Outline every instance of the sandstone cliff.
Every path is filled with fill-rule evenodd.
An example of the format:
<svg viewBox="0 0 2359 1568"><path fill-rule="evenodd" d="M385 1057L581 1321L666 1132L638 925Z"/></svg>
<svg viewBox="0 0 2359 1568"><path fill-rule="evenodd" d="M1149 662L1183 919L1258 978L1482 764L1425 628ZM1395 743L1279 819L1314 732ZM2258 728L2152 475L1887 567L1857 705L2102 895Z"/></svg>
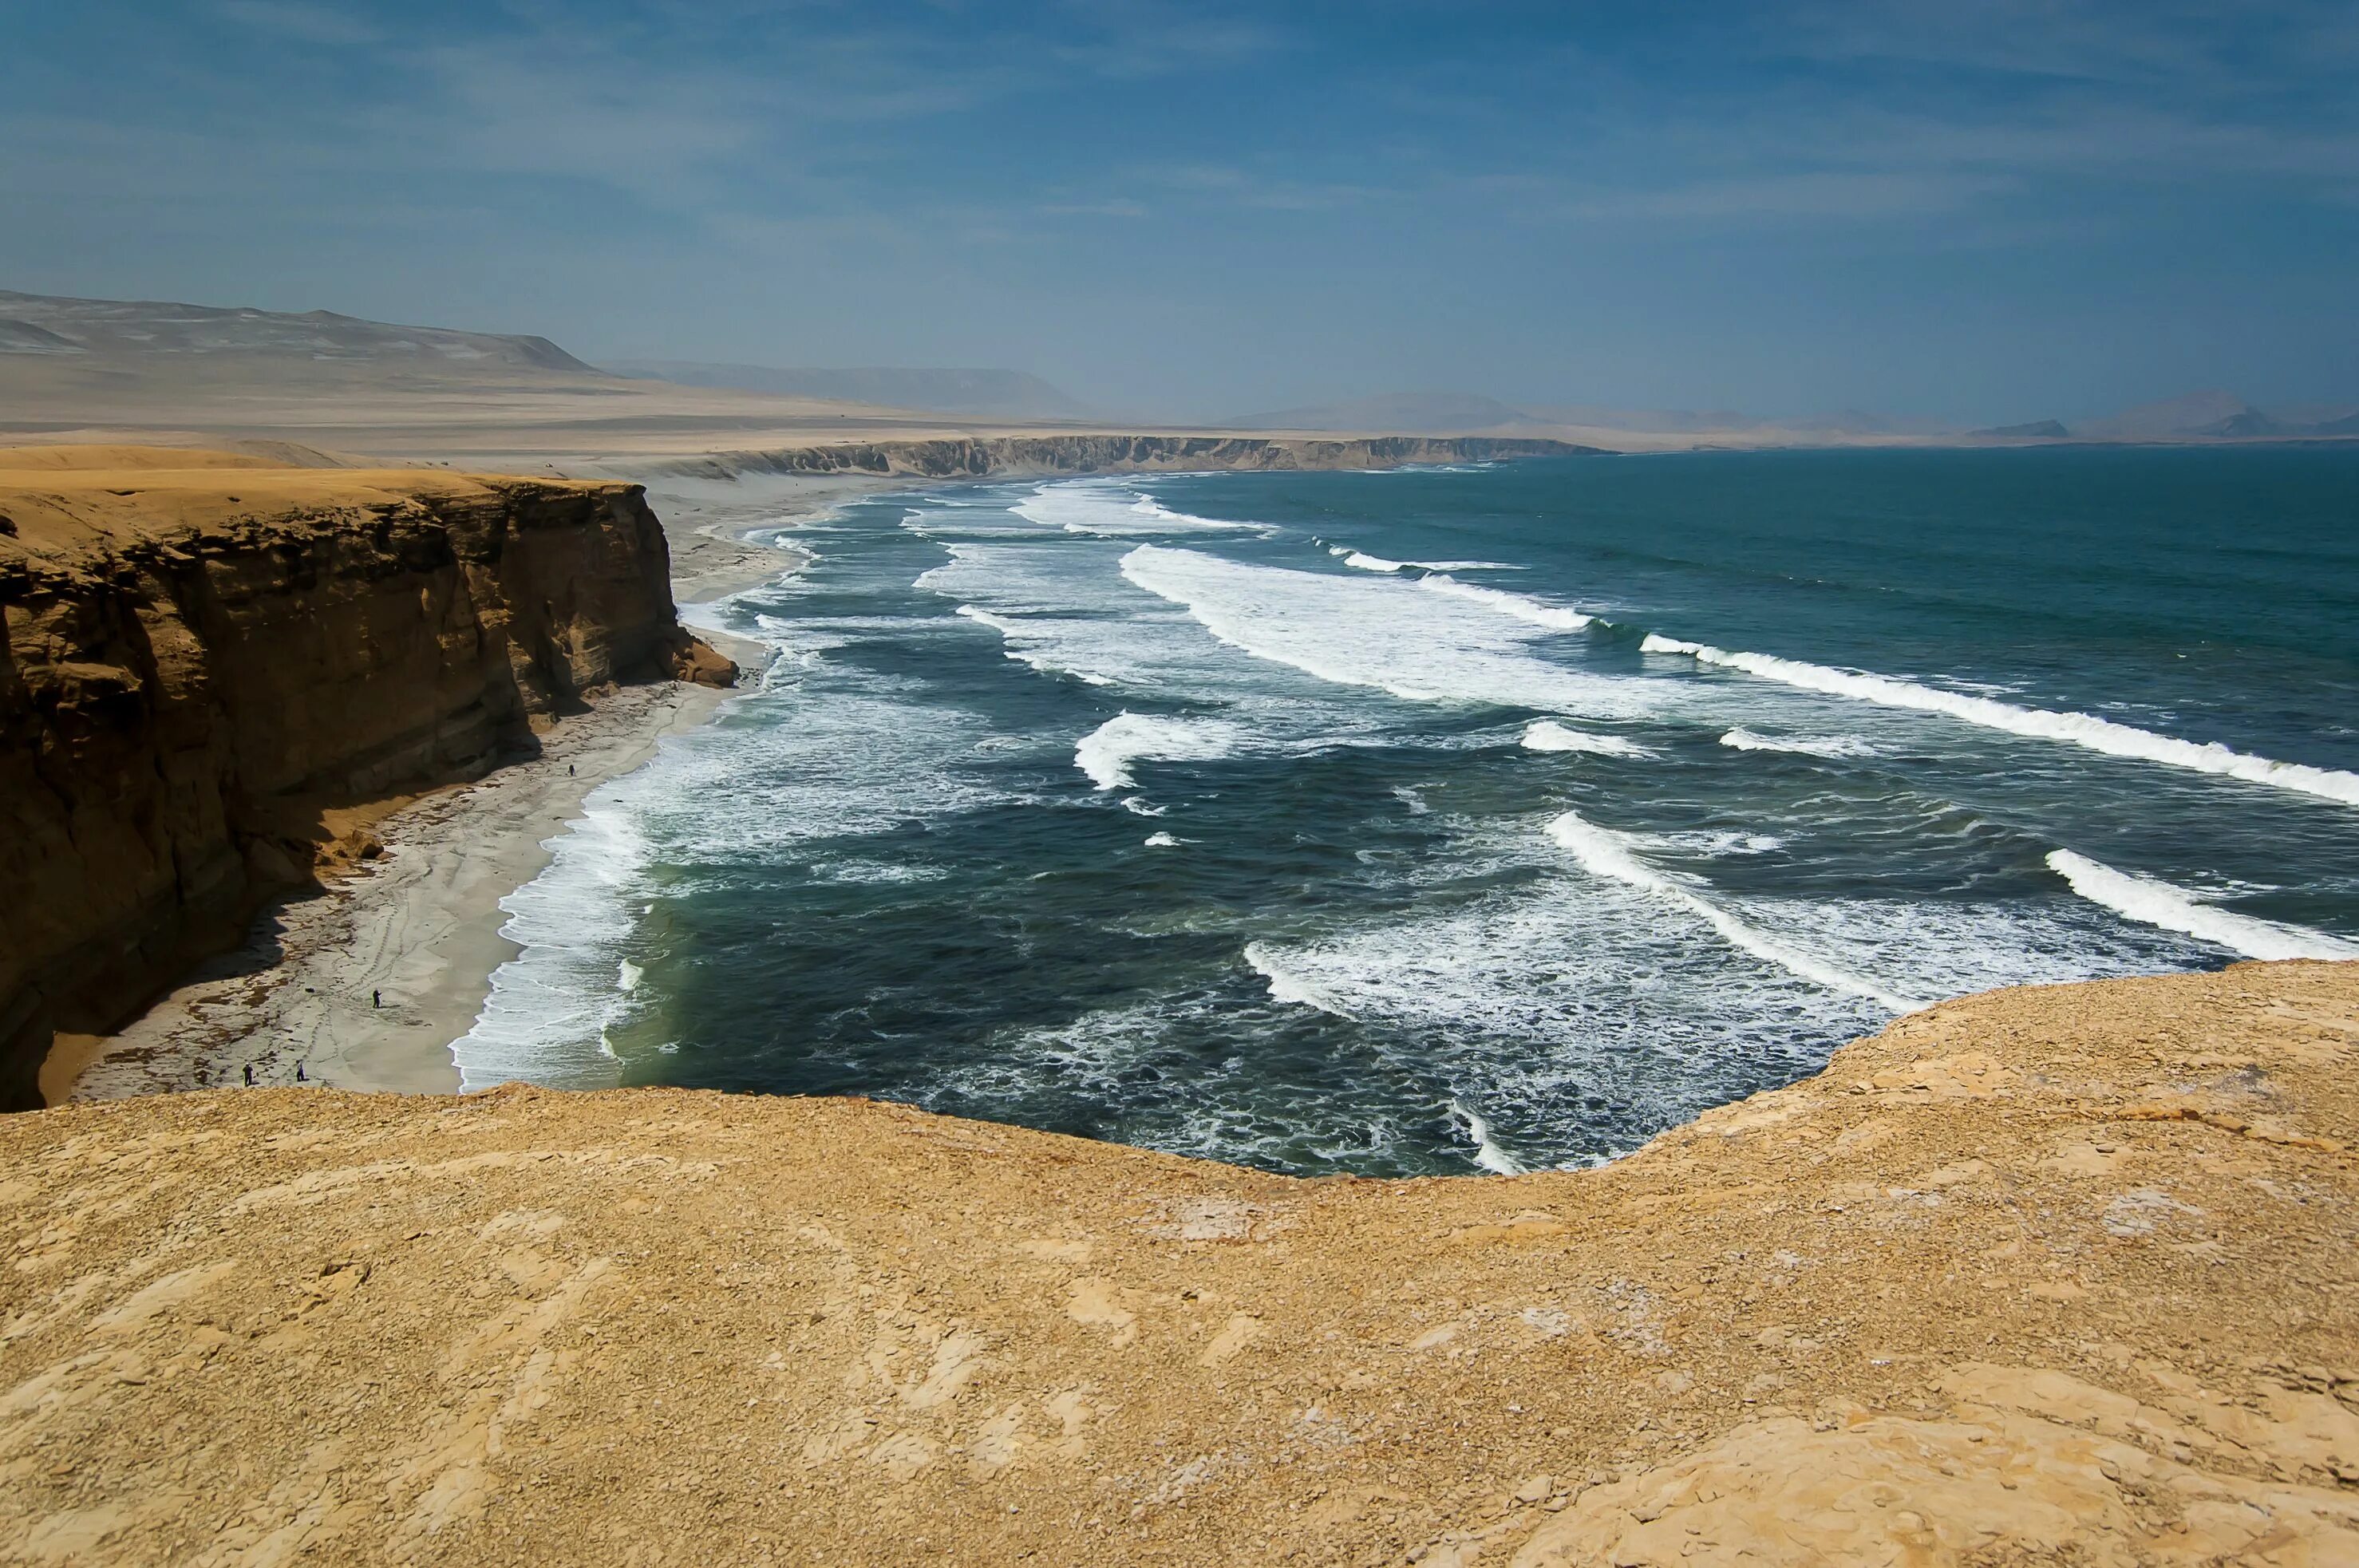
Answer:
<svg viewBox="0 0 2359 1568"><path fill-rule="evenodd" d="M721 479L743 474L862 474L949 477L1142 471L1356 469L1550 456L1603 455L1603 449L1549 440L1473 437L1367 436L1324 439L1097 433L1034 436L968 437L817 444L642 463L646 472Z"/></svg>
<svg viewBox="0 0 2359 1568"><path fill-rule="evenodd" d="M2277 964L2205 975L2001 993L1943 1005L1843 1050L1821 1077L1717 1111L1600 1171L1411 1181L1299 1181L870 1104L658 1091L394 1099L285 1089L164 1096L0 1119L0 1538L29 1563L1402 1564L1532 1568L1607 1565L2350 1564L2359 1545L2359 964Z"/></svg>
<svg viewBox="0 0 2359 1568"><path fill-rule="evenodd" d="M35 1072L54 1029L103 1029L130 1013L195 953L232 939L264 890L303 877L337 833L339 809L481 772L549 721L616 682L677 675L725 682L733 670L676 625L664 534L636 486L453 475L428 471L318 472L222 453L36 447L0 453L0 893L9 940L0 945L0 1105L35 1105Z"/></svg>

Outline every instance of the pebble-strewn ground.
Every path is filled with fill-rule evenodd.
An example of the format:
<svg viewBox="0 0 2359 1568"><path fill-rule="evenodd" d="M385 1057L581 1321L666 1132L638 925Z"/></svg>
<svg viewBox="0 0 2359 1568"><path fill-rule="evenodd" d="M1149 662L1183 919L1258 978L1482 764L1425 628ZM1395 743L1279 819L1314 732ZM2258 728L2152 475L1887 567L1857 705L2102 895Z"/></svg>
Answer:
<svg viewBox="0 0 2359 1568"><path fill-rule="evenodd" d="M1906 1018L1804 1083L1722 1110L1600 1172L1407 1182L1296 1181L877 1105L658 1091L405 1099L274 1088L152 1098L0 1118L0 1559L27 1562L844 1563L2359 1563L2359 966L2292 964L1975 997Z"/></svg>

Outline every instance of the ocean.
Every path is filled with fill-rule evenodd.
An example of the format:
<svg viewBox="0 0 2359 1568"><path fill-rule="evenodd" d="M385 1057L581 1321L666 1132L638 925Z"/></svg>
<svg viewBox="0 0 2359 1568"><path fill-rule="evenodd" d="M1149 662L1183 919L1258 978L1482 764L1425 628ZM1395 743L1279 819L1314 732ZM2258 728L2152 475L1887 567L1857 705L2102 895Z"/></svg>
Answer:
<svg viewBox="0 0 2359 1568"><path fill-rule="evenodd" d="M594 793L542 877L506 900L516 956L455 1052L466 1079L855 1094L1302 1174L1506 1172L1603 1161L1702 1110L1814 1073L1836 1047L1920 1006L1994 986L2212 967L2246 957L2359 956L2359 448L2279 447L1682 453L1375 473L1164 474L962 485L864 499L788 536L815 559L776 582L687 615L775 650L719 718Z"/></svg>

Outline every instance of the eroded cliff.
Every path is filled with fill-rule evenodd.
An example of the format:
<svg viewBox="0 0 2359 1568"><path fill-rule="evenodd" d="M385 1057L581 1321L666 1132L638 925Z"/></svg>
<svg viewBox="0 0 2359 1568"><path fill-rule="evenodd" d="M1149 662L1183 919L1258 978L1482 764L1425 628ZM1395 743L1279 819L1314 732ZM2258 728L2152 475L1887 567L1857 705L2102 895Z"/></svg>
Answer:
<svg viewBox="0 0 2359 1568"><path fill-rule="evenodd" d="M1975 996L1912 1016L1839 1052L1822 1076L1716 1111L1603 1171L1411 1181L1300 1181L872 1104L661 1091L399 1098L282 1089L158 1096L0 1119L0 1535L31 1563L1302 1563L1502 1568L1738 1563L1799 1568L2323 1564L2359 1562L2359 964L2290 964Z"/></svg>
<svg viewBox="0 0 2359 1568"><path fill-rule="evenodd" d="M1037 436L973 437L832 442L660 461L642 464L648 472L715 478L748 474L859 474L940 477L1193 470L1316 470L1387 468L1411 464L1601 454L1603 450L1551 440L1478 437L1382 436L1313 438L1079 433Z"/></svg>
<svg viewBox="0 0 2359 1568"><path fill-rule="evenodd" d="M0 894L10 940L0 945L0 1105L35 1104L35 1073L55 1029L103 1029L135 1009L194 953L233 939L264 891L301 878L337 847L342 809L483 771L543 725L619 682L674 676L725 682L733 669L677 626L663 530L636 486L398 471L309 471L229 454L134 449L31 448L0 453Z"/></svg>

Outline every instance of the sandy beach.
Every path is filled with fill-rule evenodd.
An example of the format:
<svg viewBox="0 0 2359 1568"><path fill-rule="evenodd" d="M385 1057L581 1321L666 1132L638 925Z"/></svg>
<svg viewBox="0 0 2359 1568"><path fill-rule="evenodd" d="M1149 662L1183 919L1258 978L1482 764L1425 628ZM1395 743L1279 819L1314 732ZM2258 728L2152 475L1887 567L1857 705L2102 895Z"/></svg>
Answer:
<svg viewBox="0 0 2359 1568"><path fill-rule="evenodd" d="M645 764L666 740L712 718L729 693L685 683L625 687L540 735L538 756L516 759L472 782L429 791L370 823L386 850L359 871L266 909L244 946L207 961L132 1024L112 1036L61 1036L41 1073L42 1095L51 1105L242 1083L293 1083L299 1065L305 1081L370 1092L451 1093L461 1084L448 1048L473 1025L494 971L517 950L505 936L501 899L536 876L592 789ZM908 482L845 475L770 475L742 481L657 478L648 489L671 544L673 597L683 605L708 603L798 568L808 557L788 545L751 542L746 536L806 521L854 496ZM757 670L763 649L715 637L713 642L748 671ZM632 477L585 470L583 477Z"/></svg>

